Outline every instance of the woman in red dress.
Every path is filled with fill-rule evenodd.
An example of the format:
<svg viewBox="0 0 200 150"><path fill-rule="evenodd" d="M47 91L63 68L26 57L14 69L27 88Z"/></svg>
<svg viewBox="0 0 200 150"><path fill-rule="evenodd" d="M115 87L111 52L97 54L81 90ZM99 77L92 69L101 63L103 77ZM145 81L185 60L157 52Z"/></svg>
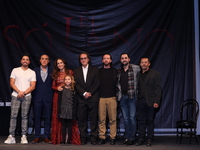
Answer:
<svg viewBox="0 0 200 150"><path fill-rule="evenodd" d="M52 110L52 125L51 136L51 140L52 144L60 144L60 143L62 140L62 136L61 131L62 127L61 120L62 119L58 118L58 92L63 90L62 86L64 85L64 76L67 74L73 75L73 71L68 69L67 66L66 61L62 58L57 58L54 63L53 73L52 74L53 82L52 87L55 92L54 91ZM68 141L72 144L75 144L80 145L80 137L77 122L78 121L74 120L72 122L72 134L71 141Z"/></svg>

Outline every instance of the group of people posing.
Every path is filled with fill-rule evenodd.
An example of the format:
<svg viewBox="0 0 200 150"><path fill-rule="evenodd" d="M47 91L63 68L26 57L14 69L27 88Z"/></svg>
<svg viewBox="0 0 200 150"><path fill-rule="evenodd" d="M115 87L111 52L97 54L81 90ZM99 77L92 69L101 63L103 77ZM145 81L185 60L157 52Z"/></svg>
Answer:
<svg viewBox="0 0 200 150"><path fill-rule="evenodd" d="M22 134L21 141L22 144L28 144L27 136L28 124L28 114L32 99L34 111L34 118L35 138L31 143L37 143L41 141L54 144L72 144L83 145L87 144L89 138L92 145L105 144L106 138L107 125L106 121L108 117L110 130L109 134L111 146L116 144L117 126L117 106L118 104L124 118L125 138L118 144L125 145L133 145L140 146L145 140L147 146L151 146L154 135L154 120L155 110L159 107L161 96L161 83L160 74L156 71L150 68L150 62L148 58L141 58L140 62L140 66L136 65L130 63L130 56L126 53L121 53L120 58L121 66L118 70L112 67L112 56L109 54L103 54L102 59L103 66L99 69L92 65L88 53L84 52L79 55L80 67L73 70L68 69L66 62L63 58L57 58L52 69L49 65L50 60L48 55L42 55L40 58L40 66L33 70L29 69L30 57L26 54L21 57L21 66L12 70L10 77L10 85L13 90L11 104L11 110L9 135L4 143L9 144L16 144L15 135L17 116L21 106L21 116L22 120L21 125ZM44 134L42 139L41 135L41 120L42 114L44 117ZM135 140L136 132L138 135L138 141ZM90 134L88 135L88 129Z"/></svg>

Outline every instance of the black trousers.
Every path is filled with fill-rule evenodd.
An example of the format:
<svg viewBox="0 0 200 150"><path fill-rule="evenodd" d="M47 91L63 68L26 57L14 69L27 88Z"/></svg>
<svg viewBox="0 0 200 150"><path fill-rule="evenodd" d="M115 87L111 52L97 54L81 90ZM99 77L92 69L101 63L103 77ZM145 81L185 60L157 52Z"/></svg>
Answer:
<svg viewBox="0 0 200 150"><path fill-rule="evenodd" d="M87 137L87 132L88 122L89 120L90 130L90 140L92 141L96 141L98 137L98 103L90 103L87 102L83 103L79 103L78 106L78 122L80 134L81 139L86 139Z"/></svg>
<svg viewBox="0 0 200 150"><path fill-rule="evenodd" d="M68 140L67 141L71 142L72 130L72 119L63 119L62 117L62 141L66 142L66 128L68 128Z"/></svg>
<svg viewBox="0 0 200 150"><path fill-rule="evenodd" d="M145 98L139 98L137 102L137 109L138 115L137 113L138 117L137 115L138 123L138 132L139 140L143 141L145 137L146 131L147 129L147 140L153 140L154 132L154 124L155 112L155 108L152 106L148 106L146 102Z"/></svg>

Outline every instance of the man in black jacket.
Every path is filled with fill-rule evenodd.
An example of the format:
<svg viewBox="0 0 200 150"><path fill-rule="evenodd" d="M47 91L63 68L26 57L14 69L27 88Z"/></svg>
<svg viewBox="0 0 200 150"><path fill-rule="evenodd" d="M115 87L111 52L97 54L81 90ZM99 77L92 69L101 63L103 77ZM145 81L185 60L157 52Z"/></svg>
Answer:
<svg viewBox="0 0 200 150"><path fill-rule="evenodd" d="M137 103L138 119L138 131L139 139L137 143L136 142L136 146L142 145L144 140L146 128L147 128L147 141L146 146L151 146L154 134L154 123L155 109L159 107L161 96L161 81L159 72L149 68L150 64L150 62L148 58L142 58L140 62L140 66L142 70L138 74L139 79L138 80L138 99Z"/></svg>
<svg viewBox="0 0 200 150"><path fill-rule="evenodd" d="M98 94L99 83L98 68L90 64L90 59L88 53L84 52L79 55L79 59L81 64L81 66L75 69L74 72L74 76L76 84L75 86L77 97L78 103L78 107L77 111L78 115L78 123L80 132L81 140L81 144L84 145L87 143L87 124L88 118L89 116L90 126L90 138L91 144L95 145L97 144L98 132L98 112L99 92Z"/></svg>

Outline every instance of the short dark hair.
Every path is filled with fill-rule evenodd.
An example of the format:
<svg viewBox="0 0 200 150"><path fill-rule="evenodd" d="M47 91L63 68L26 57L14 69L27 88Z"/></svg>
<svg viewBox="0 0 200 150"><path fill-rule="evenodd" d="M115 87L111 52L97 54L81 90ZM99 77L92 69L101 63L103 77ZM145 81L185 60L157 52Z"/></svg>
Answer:
<svg viewBox="0 0 200 150"><path fill-rule="evenodd" d="M112 60L112 56L109 54L107 53L102 55L102 59L103 61L103 57L106 55L109 55L111 60ZM110 66L112 66L112 62L111 61Z"/></svg>
<svg viewBox="0 0 200 150"><path fill-rule="evenodd" d="M43 55L44 55L48 56L49 60L50 58L48 54L43 54L41 55L40 56L40 60Z"/></svg>
<svg viewBox="0 0 200 150"><path fill-rule="evenodd" d="M148 59L148 62L151 63L148 57L143 57L140 59L140 63L142 59Z"/></svg>
<svg viewBox="0 0 200 150"><path fill-rule="evenodd" d="M21 61L24 56L25 56L29 57L29 61L31 61L30 56L28 53L23 53L21 57Z"/></svg>
<svg viewBox="0 0 200 150"><path fill-rule="evenodd" d="M102 55L102 59L103 61L103 57L106 55L109 55L111 60L112 60L112 56L109 54L107 53Z"/></svg>
<svg viewBox="0 0 200 150"><path fill-rule="evenodd" d="M48 66L50 66L50 59L49 55L47 54L43 54L40 56L40 60L43 55L44 55L48 56L49 61ZM39 64L40 65L41 65L40 61Z"/></svg>
<svg viewBox="0 0 200 150"><path fill-rule="evenodd" d="M120 56L120 60L122 55L127 55L129 59L130 57L128 53L122 53Z"/></svg>

